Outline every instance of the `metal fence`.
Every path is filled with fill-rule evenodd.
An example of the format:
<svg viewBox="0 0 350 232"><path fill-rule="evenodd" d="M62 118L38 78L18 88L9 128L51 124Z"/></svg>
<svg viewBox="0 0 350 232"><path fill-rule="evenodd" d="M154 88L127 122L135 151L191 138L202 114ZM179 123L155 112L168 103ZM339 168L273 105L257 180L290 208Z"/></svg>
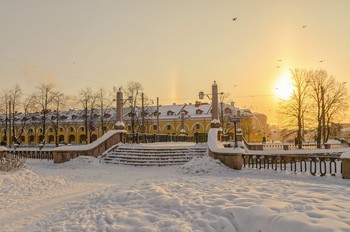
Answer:
<svg viewBox="0 0 350 232"><path fill-rule="evenodd" d="M294 150L299 149L297 148L299 147L292 143L263 143L247 143L244 139L244 142L246 146L249 150ZM350 146L350 144L348 143L340 143L338 144L328 144L322 145L322 148L329 149L345 148ZM316 144L313 142L307 143L309 142L304 142L302 145L302 149L305 150L311 150L318 149Z"/></svg>
<svg viewBox="0 0 350 232"><path fill-rule="evenodd" d="M166 142L186 142L203 143L207 142L207 138L208 134L206 133L196 133L192 136L184 135L162 134L147 134L136 133L132 134L127 134L125 143L145 143Z"/></svg>
<svg viewBox="0 0 350 232"><path fill-rule="evenodd" d="M20 150L10 149L8 152L7 156L12 157L17 157L33 159L42 159L53 160L53 154L52 150L42 150L38 149L24 150Z"/></svg>
<svg viewBox="0 0 350 232"><path fill-rule="evenodd" d="M264 169L270 169L284 171L288 171L297 173L308 172L315 176L321 176L330 175L332 176L341 175L342 171L342 167L341 163L340 154L317 154L277 155L264 155L248 154L244 154L243 156L245 168Z"/></svg>

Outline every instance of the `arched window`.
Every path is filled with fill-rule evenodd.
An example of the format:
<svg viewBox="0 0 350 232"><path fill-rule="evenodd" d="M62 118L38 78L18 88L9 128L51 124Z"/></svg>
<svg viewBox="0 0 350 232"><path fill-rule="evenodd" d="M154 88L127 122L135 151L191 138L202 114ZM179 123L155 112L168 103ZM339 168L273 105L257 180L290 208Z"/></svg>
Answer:
<svg viewBox="0 0 350 232"><path fill-rule="evenodd" d="M75 142L75 136L74 135L70 135L69 138L69 143Z"/></svg>
<svg viewBox="0 0 350 232"><path fill-rule="evenodd" d="M34 136L32 135L30 136L29 137L29 142L32 143L34 142Z"/></svg>
<svg viewBox="0 0 350 232"><path fill-rule="evenodd" d="M53 135L49 135L48 140L49 140L48 143L50 143L54 141L54 136ZM51 129L52 129L52 128L51 127Z"/></svg>
<svg viewBox="0 0 350 232"><path fill-rule="evenodd" d="M64 143L65 142L64 139L64 135L59 135L59 143Z"/></svg>
<svg viewBox="0 0 350 232"><path fill-rule="evenodd" d="M84 135L80 135L80 139L79 143L85 143L86 141L86 136Z"/></svg>

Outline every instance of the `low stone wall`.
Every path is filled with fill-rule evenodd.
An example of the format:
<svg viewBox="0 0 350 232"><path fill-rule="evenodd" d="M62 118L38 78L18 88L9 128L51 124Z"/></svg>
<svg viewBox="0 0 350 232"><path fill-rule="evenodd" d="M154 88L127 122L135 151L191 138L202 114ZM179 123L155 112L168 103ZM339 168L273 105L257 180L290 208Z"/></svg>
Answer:
<svg viewBox="0 0 350 232"><path fill-rule="evenodd" d="M69 148L63 149L57 149L53 150L53 153L54 163L62 163L70 160L75 158L79 156L92 156L97 157L103 153L105 151L114 145L122 141L123 141L123 137L124 133L115 133L104 140L103 137L99 138L103 141L98 141L98 142L94 147L94 144L85 145L79 146L74 146L74 148L70 149Z"/></svg>
<svg viewBox="0 0 350 232"><path fill-rule="evenodd" d="M225 147L224 144L219 141L218 137L220 137L221 131L220 129L216 128L211 128L208 134L208 154L215 159L219 160L225 165L236 170L241 170L243 166L244 162L242 154L244 153L244 150L240 148ZM240 140L237 141L241 142Z"/></svg>
<svg viewBox="0 0 350 232"><path fill-rule="evenodd" d="M342 164L342 178L345 179L350 179L350 151L346 151L348 152L344 152L341 156Z"/></svg>
<svg viewBox="0 0 350 232"><path fill-rule="evenodd" d="M236 154L238 153L233 154L229 153L216 153L209 150L208 154L215 159L216 159L220 160L223 164L233 169L237 170L241 170L243 166L244 163L243 156L242 154Z"/></svg>
<svg viewBox="0 0 350 232"><path fill-rule="evenodd" d="M350 159L342 159L342 178L345 179L350 179Z"/></svg>

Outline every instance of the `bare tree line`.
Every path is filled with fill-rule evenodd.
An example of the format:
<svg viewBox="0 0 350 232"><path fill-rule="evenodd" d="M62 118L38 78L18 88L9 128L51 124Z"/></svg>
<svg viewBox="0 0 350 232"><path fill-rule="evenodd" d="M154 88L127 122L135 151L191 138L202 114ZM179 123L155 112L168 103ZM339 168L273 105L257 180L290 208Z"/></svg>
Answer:
<svg viewBox="0 0 350 232"><path fill-rule="evenodd" d="M291 76L293 87L293 92L289 100L281 100L279 107L280 122L282 127L294 134L295 132L295 142L298 146L298 148L302 148L302 142L306 134L313 130L314 132L313 136L319 148L328 141L333 124L343 120L349 107L349 97L345 82L340 82L336 80L334 76L329 75L325 70L315 70L295 69L291 71Z"/></svg>
<svg viewBox="0 0 350 232"><path fill-rule="evenodd" d="M9 89L3 89L0 94L0 113L2 116L2 125L4 129L3 134L4 142L8 141L11 143L19 143L23 132L27 125L30 113L38 113L40 116L40 123L42 143L45 143L47 127L50 124L55 133L56 141L58 141L58 132L60 123L65 119L61 112L71 109L79 109L82 113L80 117L84 118L84 127L86 138L92 137L87 135L96 129L95 114L100 115L99 122L103 135L106 131L106 121L109 120L103 116L112 108L115 96L114 89L108 90L101 88L94 92L91 88L85 88L80 90L76 96L69 96L61 91L54 88L54 85L42 83L33 93L25 94L22 89L18 84ZM16 124L17 129L14 128Z"/></svg>

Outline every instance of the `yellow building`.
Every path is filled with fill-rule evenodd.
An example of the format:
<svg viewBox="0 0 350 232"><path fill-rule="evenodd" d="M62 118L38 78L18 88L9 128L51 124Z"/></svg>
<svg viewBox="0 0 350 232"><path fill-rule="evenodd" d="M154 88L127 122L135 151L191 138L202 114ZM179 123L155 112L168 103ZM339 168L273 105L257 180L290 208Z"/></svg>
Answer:
<svg viewBox="0 0 350 232"><path fill-rule="evenodd" d="M42 116L38 113L32 113L26 116L22 114L16 115L14 129L10 129L13 136L13 130L18 143L25 144L38 144L44 142L47 144L64 143L71 144L84 144L90 141L94 141L101 136L107 131L113 129L116 122L115 109L104 110L103 116L98 111L88 112L88 121L82 110L71 110L59 113L58 121L55 113L49 113L46 119L46 128L45 139L43 135ZM162 134L179 135L181 131L181 114L184 113L184 130L187 135L192 136L196 133L205 133L209 131L211 120L211 104L205 103L197 102L194 104L188 104L159 106L159 112L156 106L149 106L144 109L143 120L142 119L141 108L124 108L124 124L128 133L135 133ZM233 126L229 119L237 116L241 117L241 121L243 133L247 133L249 141L261 140L264 132L258 130L266 127L266 116L260 114L252 113L248 110L235 108L232 104L224 104L220 107L219 118L223 122L224 131L229 135L233 135ZM0 130L1 128L0 140L10 143L9 135L10 135L9 121L7 123L3 114L0 118ZM264 124L258 128L257 124ZM261 120L257 118L264 118Z"/></svg>

